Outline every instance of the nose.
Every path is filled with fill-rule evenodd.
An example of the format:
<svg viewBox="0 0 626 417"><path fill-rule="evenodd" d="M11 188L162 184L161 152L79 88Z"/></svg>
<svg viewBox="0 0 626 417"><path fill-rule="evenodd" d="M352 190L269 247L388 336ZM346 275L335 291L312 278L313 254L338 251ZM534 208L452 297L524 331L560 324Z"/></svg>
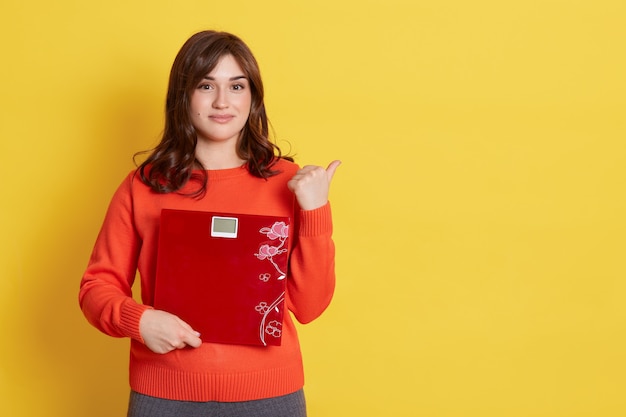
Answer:
<svg viewBox="0 0 626 417"><path fill-rule="evenodd" d="M212 104L214 108L219 109L227 108L228 104L226 92L224 89L218 88L215 95L214 99L213 104Z"/></svg>

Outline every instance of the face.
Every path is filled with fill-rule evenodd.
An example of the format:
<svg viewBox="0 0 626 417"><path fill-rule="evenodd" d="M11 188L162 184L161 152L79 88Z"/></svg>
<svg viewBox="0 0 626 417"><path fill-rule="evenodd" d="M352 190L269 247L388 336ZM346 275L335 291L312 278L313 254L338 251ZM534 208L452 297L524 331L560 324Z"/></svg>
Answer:
<svg viewBox="0 0 626 417"><path fill-rule="evenodd" d="M241 132L247 121L251 107L251 91L249 81L240 66L232 55L223 56L213 70L203 78L193 92L190 103L192 124L196 129L199 141L216 142L230 142L235 146Z"/></svg>

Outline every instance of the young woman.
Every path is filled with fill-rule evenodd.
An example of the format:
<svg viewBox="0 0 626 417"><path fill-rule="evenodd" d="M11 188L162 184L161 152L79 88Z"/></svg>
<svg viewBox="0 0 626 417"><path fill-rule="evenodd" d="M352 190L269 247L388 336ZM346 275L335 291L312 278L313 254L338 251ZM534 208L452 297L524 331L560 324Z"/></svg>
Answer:
<svg viewBox="0 0 626 417"><path fill-rule="evenodd" d="M329 185L340 162L335 160L326 168L315 166L298 167L269 140L263 87L257 62L247 46L237 37L229 33L205 31L194 35L183 45L172 66L166 102L166 123L161 141L137 170L130 173L113 196L80 287L79 300L81 308L89 322L107 335L131 338L130 371L131 396L128 415L132 417L187 416L306 416L302 359L295 327L290 314L284 314L281 346L256 346L203 342L195 329L174 314L153 308L160 215L163 209L170 209L288 216L292 219L288 274L286 280L285 306L300 323L307 323L319 317L331 301L335 283L331 212L328 200ZM130 290L137 270L141 279L141 304L134 300Z"/></svg>

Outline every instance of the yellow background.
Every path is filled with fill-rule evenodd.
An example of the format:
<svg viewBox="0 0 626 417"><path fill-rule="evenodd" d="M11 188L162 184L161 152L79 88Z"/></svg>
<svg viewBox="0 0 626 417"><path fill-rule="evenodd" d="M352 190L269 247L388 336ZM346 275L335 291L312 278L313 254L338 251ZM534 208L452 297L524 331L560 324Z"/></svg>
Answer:
<svg viewBox="0 0 626 417"><path fill-rule="evenodd" d="M3 0L0 10L1 65L0 154L1 207L0 226L0 416L123 416L127 405L127 341L105 337L87 324L77 305L78 285L111 194L132 165L131 154L155 145L163 124L162 112L168 72L176 52L189 35L205 27L232 31L245 39L257 56L266 82L268 111L280 145L303 163L325 164L336 157L344 160L331 189L336 229L338 285L334 302L322 319L301 328L310 416L548 417L552 416L626 416L625 196L626 170L626 3L621 0L471 1L452 0L182 1L39 1Z"/></svg>

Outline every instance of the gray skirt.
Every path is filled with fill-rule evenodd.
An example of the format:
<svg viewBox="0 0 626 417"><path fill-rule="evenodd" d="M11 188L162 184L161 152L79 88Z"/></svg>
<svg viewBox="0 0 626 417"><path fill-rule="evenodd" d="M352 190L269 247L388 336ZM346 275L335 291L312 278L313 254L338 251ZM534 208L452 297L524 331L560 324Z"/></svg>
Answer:
<svg viewBox="0 0 626 417"><path fill-rule="evenodd" d="M196 402L169 400L148 396L131 391L127 417L260 417L306 417L306 405L303 389L291 394L266 399L238 402Z"/></svg>

